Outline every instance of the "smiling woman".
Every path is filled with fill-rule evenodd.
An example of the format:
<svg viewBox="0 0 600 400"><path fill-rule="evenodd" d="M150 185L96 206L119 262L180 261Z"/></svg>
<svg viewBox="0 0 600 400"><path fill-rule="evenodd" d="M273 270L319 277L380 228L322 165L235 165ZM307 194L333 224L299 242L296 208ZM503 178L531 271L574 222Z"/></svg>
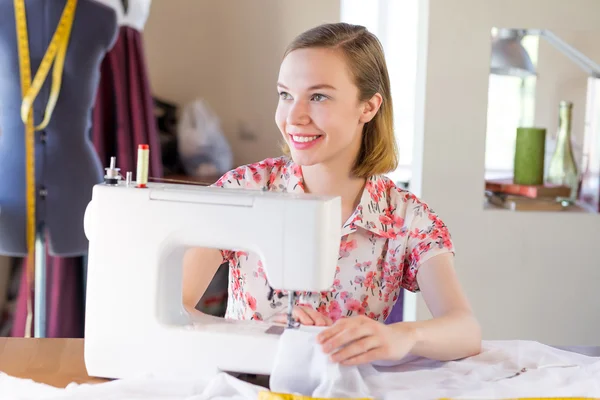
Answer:
<svg viewBox="0 0 600 400"><path fill-rule="evenodd" d="M480 351L481 339L480 329L456 277L453 264L454 249L448 228L431 208L411 193L398 187L384 175L396 167L398 158L392 119L393 111L388 74L382 48L377 38L362 26L339 23L319 26L300 35L288 48L281 63L278 81L279 102L275 114L275 120L283 138L286 156L268 159L231 170L220 178L214 186L338 196L342 199L342 234L335 278L330 291L321 293L298 293L294 316L302 325L333 325L320 336L324 351L331 353L333 361L350 364L403 358L407 353L443 360L456 359L476 354ZM186 258L184 265L184 301L191 310L202 295L206 277L200 275L214 272L222 260L230 264L229 298L225 318L285 321L279 313L284 293L270 291L264 268L256 254L241 251L211 250L210 254L199 252ZM402 288L415 292L421 290L434 318L429 321L385 324Z"/></svg>
<svg viewBox="0 0 600 400"><path fill-rule="evenodd" d="M293 158L297 163L307 166L344 159L347 163L354 159L361 146L362 130L358 123L366 106L375 111L381 103L381 95L377 96L371 104L360 104L357 88L349 74L339 74L339 70L345 70L345 62L343 53L336 49L325 48L319 49L307 48L294 50L286 56L281 66L279 82L280 98L276 113L275 119ZM329 82L324 84L313 82Z"/></svg>
<svg viewBox="0 0 600 400"><path fill-rule="evenodd" d="M393 171L398 163L396 144L393 129L393 111L389 80L381 45L375 36L368 34L375 40L359 40L367 36L368 31L332 29L330 25L306 32L298 37L287 48L281 65L278 86L280 98L275 117L278 126L284 137L284 153L295 157L307 157L306 153L293 151L308 148L303 146L296 147L296 137L322 138L322 149L312 155L317 158L324 157L323 161L342 154L353 167L353 174L363 178L372 174L380 174ZM376 68L377 74L367 73L372 68ZM310 125L304 124L310 114ZM299 158L301 160L310 164L310 160Z"/></svg>

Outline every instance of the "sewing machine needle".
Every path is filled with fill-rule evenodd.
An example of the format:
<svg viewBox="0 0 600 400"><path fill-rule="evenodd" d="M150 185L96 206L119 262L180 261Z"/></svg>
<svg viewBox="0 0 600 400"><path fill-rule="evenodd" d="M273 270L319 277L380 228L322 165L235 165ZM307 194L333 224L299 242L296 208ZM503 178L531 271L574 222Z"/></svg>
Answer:
<svg viewBox="0 0 600 400"><path fill-rule="evenodd" d="M292 328L296 327L296 324L293 318L293 310L295 305L294 298L295 294L294 291L290 291L290 293L288 297L288 303L287 322L288 322L287 326L288 328Z"/></svg>

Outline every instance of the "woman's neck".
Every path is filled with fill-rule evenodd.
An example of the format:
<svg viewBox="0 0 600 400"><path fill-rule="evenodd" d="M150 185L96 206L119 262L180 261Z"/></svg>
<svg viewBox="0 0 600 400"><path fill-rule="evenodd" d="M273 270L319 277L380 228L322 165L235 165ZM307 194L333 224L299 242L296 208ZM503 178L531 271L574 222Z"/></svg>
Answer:
<svg viewBox="0 0 600 400"><path fill-rule="evenodd" d="M303 179L306 191L313 194L329 196L340 196L342 200L342 205L344 216L344 221L352 212L359 203L364 187L366 179L352 176L352 166L344 166L333 163L323 163L311 166L302 166Z"/></svg>

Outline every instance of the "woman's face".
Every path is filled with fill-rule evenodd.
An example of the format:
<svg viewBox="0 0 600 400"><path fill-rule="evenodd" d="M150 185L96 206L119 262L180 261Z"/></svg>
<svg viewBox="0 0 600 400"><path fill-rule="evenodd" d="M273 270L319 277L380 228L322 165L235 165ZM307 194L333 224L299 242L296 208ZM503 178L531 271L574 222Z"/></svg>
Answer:
<svg viewBox="0 0 600 400"><path fill-rule="evenodd" d="M341 52L332 49L310 48L295 50L288 54L281 64L278 82L279 101L275 117L277 125L290 149L292 158L297 164L306 166L332 162L336 164L347 162L352 166L360 149L363 124L369 119L369 104L359 102L359 92L350 75L345 61Z"/></svg>

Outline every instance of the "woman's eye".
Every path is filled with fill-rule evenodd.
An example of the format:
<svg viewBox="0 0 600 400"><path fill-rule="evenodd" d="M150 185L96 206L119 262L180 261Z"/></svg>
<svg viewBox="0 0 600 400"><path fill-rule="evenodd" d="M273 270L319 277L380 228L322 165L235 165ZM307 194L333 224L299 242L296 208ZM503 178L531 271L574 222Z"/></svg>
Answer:
<svg viewBox="0 0 600 400"><path fill-rule="evenodd" d="M280 92L279 95L282 100L286 100L291 98L291 96L286 92Z"/></svg>
<svg viewBox="0 0 600 400"><path fill-rule="evenodd" d="M312 96L312 100L320 102L321 101L325 100L327 97L324 95L320 94L316 94Z"/></svg>

